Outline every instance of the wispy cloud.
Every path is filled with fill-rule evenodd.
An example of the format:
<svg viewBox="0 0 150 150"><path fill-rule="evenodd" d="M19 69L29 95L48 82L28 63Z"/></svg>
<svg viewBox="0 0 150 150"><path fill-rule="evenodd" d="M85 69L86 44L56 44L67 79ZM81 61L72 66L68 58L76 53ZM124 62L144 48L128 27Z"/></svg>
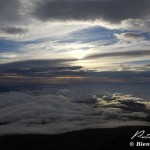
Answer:
<svg viewBox="0 0 150 150"><path fill-rule="evenodd" d="M85 57L85 59L91 59L100 58L103 57L101 58L108 57L116 57L114 58L119 57L137 57L150 55L150 50L141 50L143 51L137 50L139 51L131 51L117 52L106 53L98 54L93 55Z"/></svg>

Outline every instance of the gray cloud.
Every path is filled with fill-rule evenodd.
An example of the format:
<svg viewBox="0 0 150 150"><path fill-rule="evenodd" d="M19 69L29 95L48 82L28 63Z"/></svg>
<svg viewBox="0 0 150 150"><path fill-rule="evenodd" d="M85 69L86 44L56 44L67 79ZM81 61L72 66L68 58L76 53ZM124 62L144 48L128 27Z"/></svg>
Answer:
<svg viewBox="0 0 150 150"><path fill-rule="evenodd" d="M93 59L97 58L110 57L137 57L150 55L150 50L142 50L140 51L130 51L118 52L114 52L106 53L98 54L90 55L84 58L85 59Z"/></svg>
<svg viewBox="0 0 150 150"><path fill-rule="evenodd" d="M75 74L75 76L79 72L83 70L83 67L81 66L70 66L67 64L74 61L77 59L54 59L52 60L30 60L17 62L2 64L0 64L0 73L3 74L16 74L26 76L34 77L39 76L37 77L46 76L53 76L69 75ZM83 73L84 72L80 73L83 74Z"/></svg>
<svg viewBox="0 0 150 150"><path fill-rule="evenodd" d="M121 40L129 41L132 40L143 40L146 38L144 36L137 33L129 32L126 33L116 34L115 34L118 39Z"/></svg>
<svg viewBox="0 0 150 150"><path fill-rule="evenodd" d="M89 1L83 0L62 0L64 1L58 0L44 0L46 1L38 0L39 1L33 0L23 0L25 1L17 0L12 0L14 1L6 0L0 0L0 26L3 27L10 25L26 25L30 23L30 19L36 18L43 21L54 20L58 20L62 21L67 20L85 20L89 21L90 20L103 19L108 21L115 22L121 21L126 19L130 19L131 20L127 23L132 27L136 26L134 27L140 26L138 28L145 30L149 30L149 26L150 8L149 10L150 5L150 1L148 0L95 0L87 0ZM144 29L143 29L143 25L145 26ZM141 20L142 22L139 21Z"/></svg>
<svg viewBox="0 0 150 150"><path fill-rule="evenodd" d="M130 18L135 19L149 17L150 9L149 10L150 5L150 1L148 0L121 0L107 0L109 1L100 0L94 1L90 0L86 1L82 0L70 0L72 1L64 0L63 1L57 0L47 0L45 1L38 1L34 10L33 11L33 15L39 19L44 21L49 20L94 20L102 18L102 19L115 22Z"/></svg>
<svg viewBox="0 0 150 150"><path fill-rule="evenodd" d="M71 62L77 60L75 59L53 59L49 60L45 59L46 60L42 59L44 60L31 60L21 61L11 62L13 63L0 64L0 67L3 68L14 68L19 67L17 68L22 67L28 67L32 68L33 67L35 68L46 67L44 68L49 67L53 67L62 65L68 62Z"/></svg>
<svg viewBox="0 0 150 150"><path fill-rule="evenodd" d="M20 18L19 11L20 7L19 0L10 0L12 1L8 0L0 0L0 25L3 26L4 26L8 23L13 23L11 22L16 23Z"/></svg>
<svg viewBox="0 0 150 150"><path fill-rule="evenodd" d="M27 30L23 28L19 27L3 27L5 28L0 28L0 32L1 31L5 33L14 35L17 34L23 34L27 32Z"/></svg>
<svg viewBox="0 0 150 150"><path fill-rule="evenodd" d="M143 36L139 34L133 33L124 33L123 35L126 37L137 38L141 38L142 37L143 39Z"/></svg>
<svg viewBox="0 0 150 150"><path fill-rule="evenodd" d="M99 77L99 79L103 79L106 78L112 80L113 78L117 79L117 78L121 79L126 79L128 78L131 82L134 81L133 78L139 81L140 77L144 83L145 80L142 78L148 78L150 74L149 72L150 68L150 64L145 65L123 64L118 64L115 69L114 67L112 70L108 68L108 70L104 72L93 70L88 70L85 68L81 66L70 66L70 63L74 63L78 60L74 59L55 59L51 60L32 60L16 62L8 63L4 64L0 64L0 75L1 77L8 76L12 76L12 79L16 74L16 79L18 76L29 77L51 77L66 76L70 76L74 77L78 76L87 77L91 77L93 78L88 78L83 81L88 82L90 81L95 82L95 77ZM99 57L112 57L111 53L110 55L107 54L106 56L93 55L86 59L93 59ZM9 83L7 82L10 81L5 79L5 83ZM71 80L77 83L77 81ZM137 73L136 71L141 71ZM97 79L96 82L98 82L99 81ZM118 53L119 57L121 56ZM100 83L102 81L100 80L99 80ZM37 83L39 84L38 80ZM116 55L114 56L113 54L114 58ZM81 82L80 79L79 82Z"/></svg>

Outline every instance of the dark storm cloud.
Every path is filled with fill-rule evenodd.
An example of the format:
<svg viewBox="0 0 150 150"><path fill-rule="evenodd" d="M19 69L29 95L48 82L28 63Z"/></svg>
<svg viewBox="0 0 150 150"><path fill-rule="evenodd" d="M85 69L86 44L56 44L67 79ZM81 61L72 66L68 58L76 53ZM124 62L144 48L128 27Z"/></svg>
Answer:
<svg viewBox="0 0 150 150"><path fill-rule="evenodd" d="M98 0L94 1L90 0L86 1L82 0L70 0L72 1L64 0L63 1L57 0L47 0L45 1L37 2L36 5L34 12L33 10L33 15L41 20L45 21L50 20L94 20L102 18L102 19L110 21L119 21L130 18L136 19L139 18L143 18L149 16L150 10L150 1L148 0L104 0Z"/></svg>
<svg viewBox="0 0 150 150"><path fill-rule="evenodd" d="M5 33L14 35L17 34L23 34L27 32L27 30L20 27L3 27L5 28L0 28L0 32L1 31Z"/></svg>
<svg viewBox="0 0 150 150"><path fill-rule="evenodd" d="M97 58L110 57L135 57L146 56L150 55L150 50L143 50L139 51L131 51L117 52L104 53L100 54L88 55L90 56L85 57L85 59L93 59Z"/></svg>

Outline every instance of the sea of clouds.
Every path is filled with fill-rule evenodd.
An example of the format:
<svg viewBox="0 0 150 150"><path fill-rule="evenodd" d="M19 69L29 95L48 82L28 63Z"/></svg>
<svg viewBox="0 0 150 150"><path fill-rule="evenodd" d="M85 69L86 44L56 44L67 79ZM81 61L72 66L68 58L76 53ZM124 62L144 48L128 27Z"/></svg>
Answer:
<svg viewBox="0 0 150 150"><path fill-rule="evenodd" d="M128 94L115 93L111 94L99 94L95 93L87 97L81 95L84 93L78 93L75 90L74 93L68 89L60 89L55 92L49 92L45 90L38 91L34 90L12 91L0 93L0 135L8 134L21 133L29 133L52 134L63 133L65 132L90 128L105 128L122 126L129 125L149 125L150 113L150 102L142 98L133 96Z"/></svg>

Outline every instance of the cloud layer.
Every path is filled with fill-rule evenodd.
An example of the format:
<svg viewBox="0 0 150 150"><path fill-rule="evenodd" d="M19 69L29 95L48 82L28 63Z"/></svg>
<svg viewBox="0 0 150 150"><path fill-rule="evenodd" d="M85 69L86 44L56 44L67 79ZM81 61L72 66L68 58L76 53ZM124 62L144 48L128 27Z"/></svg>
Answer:
<svg viewBox="0 0 150 150"><path fill-rule="evenodd" d="M112 127L126 125L134 125L138 121L138 125L148 121L149 113L149 107L148 103L141 98L137 98L130 95L115 94L98 96L94 95L88 100L80 101L74 97L70 97L61 95L53 95L46 93L35 95L33 93L13 92L9 92L5 93L0 93L0 102L0 134L21 133L50 133L52 134L65 132L73 130L85 129L85 128L108 127ZM67 90L58 92L65 95L66 91Z"/></svg>

